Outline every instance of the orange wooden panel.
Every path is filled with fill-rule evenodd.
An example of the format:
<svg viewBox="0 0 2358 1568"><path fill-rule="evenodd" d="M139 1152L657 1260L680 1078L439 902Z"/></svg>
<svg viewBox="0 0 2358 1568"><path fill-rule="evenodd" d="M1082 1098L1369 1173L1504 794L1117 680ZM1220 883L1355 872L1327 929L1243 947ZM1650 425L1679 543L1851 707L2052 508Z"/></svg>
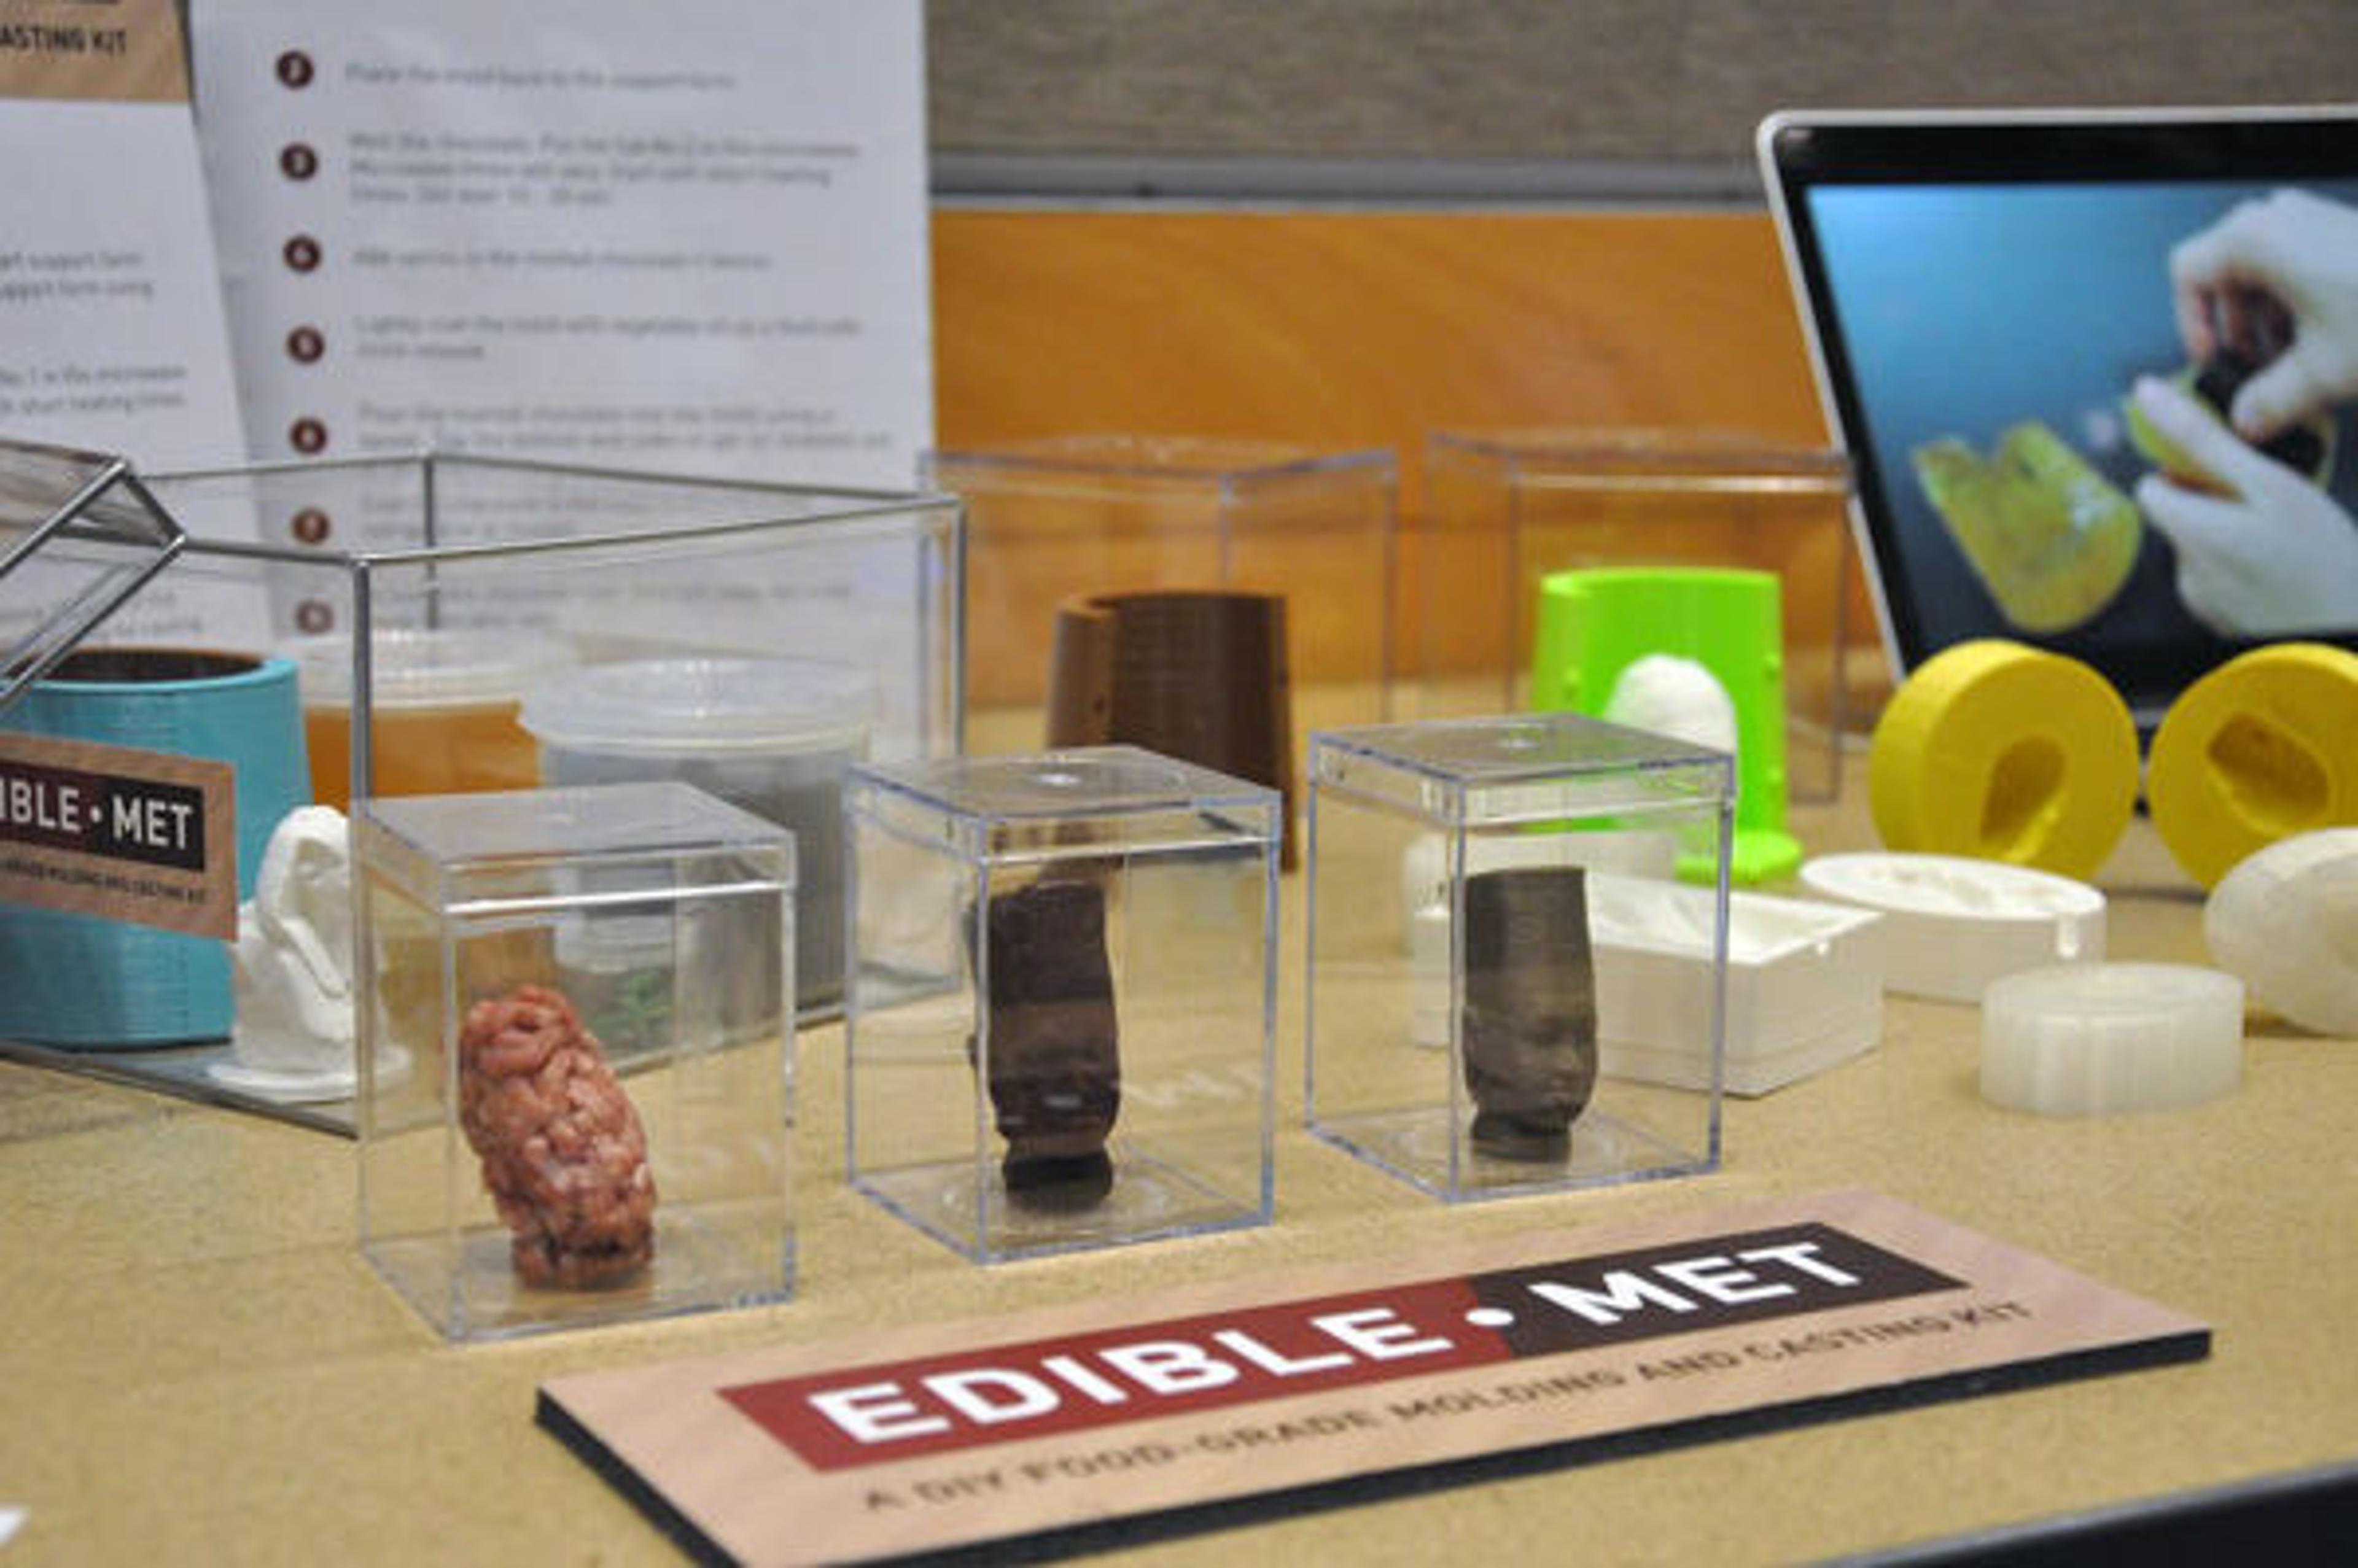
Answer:
<svg viewBox="0 0 2358 1568"><path fill-rule="evenodd" d="M1305 211L945 209L933 215L937 441L949 451L1075 433L1217 436L1276 440L1324 451L1387 447L1401 461L1403 513L1413 519L1423 504L1423 443L1432 431L1600 426L1731 429L1809 444L1827 438L1772 223L1764 213L1673 211ZM1427 553L1411 569L1465 573L1467 583L1399 597L1405 614L1421 603L1463 604L1469 615L1496 613L1497 583L1471 580L1476 563L1457 552ZM1037 673L997 669L1024 655L977 643L968 660L981 692L1035 687ZM1396 626L1396 640L1429 648L1449 643L1446 630Z"/></svg>
<svg viewBox="0 0 2358 1568"><path fill-rule="evenodd" d="M1400 454L1409 504L1418 499L1422 439L1433 429L1543 425L1722 427L1807 442L1825 435L1770 221L1759 213L1063 211L941 210L933 216L938 440L949 449L1082 430L1257 437L1325 448L1390 447Z"/></svg>

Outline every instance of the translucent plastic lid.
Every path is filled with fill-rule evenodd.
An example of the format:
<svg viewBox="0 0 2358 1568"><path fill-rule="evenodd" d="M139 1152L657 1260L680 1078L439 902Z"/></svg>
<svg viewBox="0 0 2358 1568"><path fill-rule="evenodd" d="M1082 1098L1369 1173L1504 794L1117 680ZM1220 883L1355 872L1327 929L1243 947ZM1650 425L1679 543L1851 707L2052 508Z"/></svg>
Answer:
<svg viewBox="0 0 2358 1568"><path fill-rule="evenodd" d="M1705 478L1769 481L1779 489L1821 489L1839 492L1848 485L1849 466L1842 452L1827 448L1781 442L1744 431L1602 427L1517 428L1478 432L1435 432L1432 445L1600 479L1638 476L1670 486Z"/></svg>
<svg viewBox="0 0 2358 1568"><path fill-rule="evenodd" d="M2241 1078L2244 987L2232 976L2191 966L2151 962L2056 967L2019 973L1992 982L1984 998L1982 1092L1994 1104L2053 1116L2083 1116L2194 1106L2234 1089Z"/></svg>
<svg viewBox="0 0 2358 1568"><path fill-rule="evenodd" d="M556 676L536 685L524 703L520 720L542 743L568 751L622 752L714 751L809 752L854 748L864 740L877 707L875 681L865 670L803 659L679 658L591 665Z"/></svg>
<svg viewBox="0 0 2358 1568"><path fill-rule="evenodd" d="M381 708L417 708L519 700L536 676L562 662L558 644L533 633L404 628L380 631L371 640L370 702ZM294 640L280 650L297 664L303 699L317 706L348 706L352 699L353 642L350 635L336 633Z"/></svg>
<svg viewBox="0 0 2358 1568"><path fill-rule="evenodd" d="M1883 910L1938 916L1959 921L2025 922L2042 925L2053 920L2102 914L2106 903L2101 892L2083 882L2026 866L1952 856L1897 851L1834 854L1812 859L1800 872L1804 884L1824 896Z"/></svg>

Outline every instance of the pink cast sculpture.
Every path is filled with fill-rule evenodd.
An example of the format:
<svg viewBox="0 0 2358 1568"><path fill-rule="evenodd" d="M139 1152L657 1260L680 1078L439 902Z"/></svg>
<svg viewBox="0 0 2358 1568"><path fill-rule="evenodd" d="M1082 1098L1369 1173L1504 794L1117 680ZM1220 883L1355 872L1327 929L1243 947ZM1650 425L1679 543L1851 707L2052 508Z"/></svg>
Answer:
<svg viewBox="0 0 2358 1568"><path fill-rule="evenodd" d="M502 1218L513 1232L512 1259L519 1276L535 1285L578 1288L616 1284L641 1271L653 1257L655 1191L642 1124L594 1036L585 1029L568 1000L555 989L526 984L471 1006L460 1039L459 1087L462 1127Z"/></svg>

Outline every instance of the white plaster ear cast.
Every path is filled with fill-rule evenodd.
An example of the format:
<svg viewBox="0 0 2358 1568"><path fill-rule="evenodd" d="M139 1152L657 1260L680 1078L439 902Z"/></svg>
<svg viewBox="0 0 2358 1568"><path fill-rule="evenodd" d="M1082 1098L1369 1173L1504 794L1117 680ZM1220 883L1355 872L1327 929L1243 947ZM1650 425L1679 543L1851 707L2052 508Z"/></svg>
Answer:
<svg viewBox="0 0 2358 1568"><path fill-rule="evenodd" d="M2203 928L2213 960L2244 980L2255 999L2302 1028L2331 1035L2358 1035L2358 827L2337 827L2285 839L2245 857L2220 881L2205 906Z"/></svg>
<svg viewBox="0 0 2358 1568"><path fill-rule="evenodd" d="M353 1089L355 1028L351 874L348 825L341 812L312 805L289 813L273 831L255 883L255 895L239 908L239 934L233 953L233 991L236 1013L233 1060L212 1065L211 1074L224 1085L269 1098L292 1100L343 1098Z"/></svg>
<svg viewBox="0 0 2358 1568"><path fill-rule="evenodd" d="M1735 702L1725 687L1705 665L1690 658L1657 654L1638 658L1622 671L1600 716L1609 722L1672 737L1733 755L1738 752L1739 725Z"/></svg>

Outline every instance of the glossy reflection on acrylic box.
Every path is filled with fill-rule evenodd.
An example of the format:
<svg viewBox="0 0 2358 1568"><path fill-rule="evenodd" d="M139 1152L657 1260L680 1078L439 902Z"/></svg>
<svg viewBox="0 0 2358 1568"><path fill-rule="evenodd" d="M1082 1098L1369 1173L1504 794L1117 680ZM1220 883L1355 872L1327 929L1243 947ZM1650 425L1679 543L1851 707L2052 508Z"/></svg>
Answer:
<svg viewBox="0 0 2358 1568"><path fill-rule="evenodd" d="M1775 579L1777 602L1768 608L1778 702L1747 718L1753 752L1778 751L1779 803L1831 801L1839 790L1843 728L1855 723L1864 687L1881 678L1877 651L1851 611L1850 471L1842 453L1729 430L1539 427L1433 431L1424 446L1425 503L1402 536L1403 701L1395 712L1425 719L1562 707L1605 718L1620 657L1606 670L1535 665L1550 605L1544 579L1564 572L1750 572ZM1642 623L1617 638L1628 653L1706 656L1695 644L1708 622L1665 621L1652 647ZM1590 654L1589 632L1558 627L1559 646ZM1734 691L1750 678L1724 665L1714 671ZM1785 731L1771 738L1763 730L1781 715ZM1764 806L1747 802L1747 829ZM1764 772L1761 758L1744 758L1746 768Z"/></svg>
<svg viewBox="0 0 2358 1568"><path fill-rule="evenodd" d="M248 899L267 841L298 807L668 776L701 786L798 834L812 871L802 885L806 1017L838 1006L839 894L833 869L840 767L854 755L900 762L961 749L960 505L941 494L846 491L442 454L313 461L138 476L123 459L0 442L0 708L31 689L103 612L107 643L205 649L290 674L279 768L237 761L240 896ZM0 1018L0 1054L132 1080L348 1135L356 1128L350 1036L339 1043L342 1071L308 1064L301 1094L255 1072L284 1067L233 1022L228 941L193 938L214 1003L200 1017L138 1030L99 1017L70 1046L34 1039L58 1010ZM568 966L590 990L626 986L643 931L620 924L567 935ZM51 913L0 892L0 924ZM124 925L126 944L165 935ZM315 969L350 972L333 955Z"/></svg>
<svg viewBox="0 0 2358 1568"><path fill-rule="evenodd" d="M902 1218L979 1262L1267 1223L1272 1205L1271 1094L1280 798L1276 791L1132 747L1108 745L1041 754L853 769L847 782L850 950L847 1013L849 1165L854 1185Z"/></svg>
<svg viewBox="0 0 2358 1568"><path fill-rule="evenodd" d="M779 1300L791 1291L794 1257L790 1192L794 845L784 830L683 784L652 783L374 800L363 806L353 832L361 899L361 1226L362 1251L394 1288L450 1339L471 1340ZM633 953L629 972L582 968L580 953Z"/></svg>
<svg viewBox="0 0 2358 1568"><path fill-rule="evenodd" d="M1674 1175L1712 1169L1718 1161L1732 779L1727 755L1569 714L1423 721L1313 735L1306 1015L1309 1121L1314 1134L1420 1188L1452 1201ZM1640 967L1666 962L1693 1003L1650 1024L1643 1045L1676 1058L1679 1073L1631 1073L1613 1032L1633 1028L1626 998Z"/></svg>

